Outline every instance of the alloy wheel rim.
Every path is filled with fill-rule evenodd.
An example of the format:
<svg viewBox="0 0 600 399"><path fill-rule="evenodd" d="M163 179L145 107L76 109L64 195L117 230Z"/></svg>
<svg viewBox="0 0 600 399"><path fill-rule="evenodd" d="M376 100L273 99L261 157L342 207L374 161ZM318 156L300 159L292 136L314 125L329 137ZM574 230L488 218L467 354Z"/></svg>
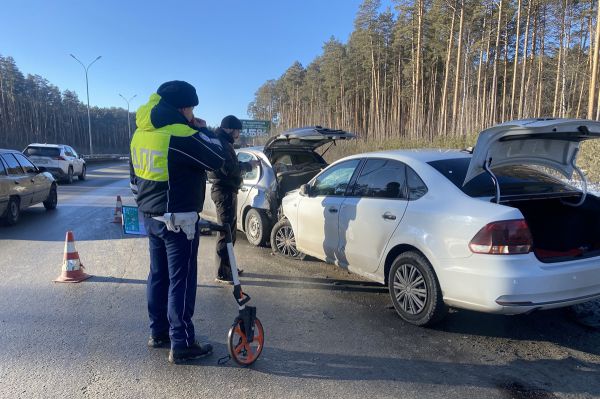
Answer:
<svg viewBox="0 0 600 399"><path fill-rule="evenodd" d="M293 231L290 226L283 226L277 231L275 239L277 248L280 253L286 256L294 257L298 256L298 251L296 247L295 237Z"/></svg>
<svg viewBox="0 0 600 399"><path fill-rule="evenodd" d="M396 271L394 275L393 287L394 295L399 305L404 312L413 315L419 314L425 307L428 294L425 280L418 268L410 264L402 264Z"/></svg>

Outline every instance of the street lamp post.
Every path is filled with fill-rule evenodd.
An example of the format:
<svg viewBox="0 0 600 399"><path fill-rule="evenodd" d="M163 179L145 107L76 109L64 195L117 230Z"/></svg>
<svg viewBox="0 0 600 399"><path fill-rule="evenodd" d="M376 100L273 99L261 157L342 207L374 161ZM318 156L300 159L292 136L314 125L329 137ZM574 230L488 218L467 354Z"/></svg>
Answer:
<svg viewBox="0 0 600 399"><path fill-rule="evenodd" d="M128 99L126 99L123 95L119 94L120 97L124 99L127 104L127 121L128 127L129 139L131 142L131 137L130 118L130 101L138 95L134 95Z"/></svg>
<svg viewBox="0 0 600 399"><path fill-rule="evenodd" d="M88 74L88 70L95 62L101 58L101 56L99 56L94 60L86 67L83 63L72 54L69 55L81 64L84 69L85 73L86 83L87 105L88 121L89 145L90 155L94 154L93 153L92 137L91 130L90 106L89 103L89 93Z"/></svg>

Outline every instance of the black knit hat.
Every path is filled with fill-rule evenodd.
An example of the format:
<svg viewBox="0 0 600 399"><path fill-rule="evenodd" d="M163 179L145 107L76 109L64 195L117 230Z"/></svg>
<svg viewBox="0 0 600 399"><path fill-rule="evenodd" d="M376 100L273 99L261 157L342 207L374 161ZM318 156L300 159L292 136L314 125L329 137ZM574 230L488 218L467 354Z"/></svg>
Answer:
<svg viewBox="0 0 600 399"><path fill-rule="evenodd" d="M242 124L240 120L236 117L233 115L229 115L222 119L220 127L224 129L242 129Z"/></svg>
<svg viewBox="0 0 600 399"><path fill-rule="evenodd" d="M163 83L157 90L157 94L160 95L163 100L177 109L195 106L199 103L195 88L190 84L184 81L178 81L176 80Z"/></svg>

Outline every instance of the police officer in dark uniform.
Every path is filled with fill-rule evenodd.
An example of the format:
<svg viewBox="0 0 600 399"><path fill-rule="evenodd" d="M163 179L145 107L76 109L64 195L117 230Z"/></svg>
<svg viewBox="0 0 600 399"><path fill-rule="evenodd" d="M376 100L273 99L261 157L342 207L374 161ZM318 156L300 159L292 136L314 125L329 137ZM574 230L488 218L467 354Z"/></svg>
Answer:
<svg viewBox="0 0 600 399"><path fill-rule="evenodd" d="M239 162L234 149L234 141L239 138L242 127L241 121L232 114L223 118L220 126L215 132L223 147L225 156L225 162L222 168L209 172L209 178L212 183L211 197L216 206L218 222L222 224L228 223L232 230L232 244L235 244L236 237L237 211L237 194L243 180L242 174L251 170L258 165L259 161ZM217 282L232 283L232 274L226 244L226 235L220 231L216 245L217 259Z"/></svg>
<svg viewBox="0 0 600 399"><path fill-rule="evenodd" d="M161 85L155 94L151 95L149 102L138 109L136 116L137 129L131 143L132 188L136 188L138 208L144 215L144 222L149 238L150 260L147 294L151 334L148 345L154 348L170 346L169 362L178 363L204 356L212 353L212 345L198 343L195 339L195 332L192 320L196 296L197 278L197 257L199 241L197 222L204 201L206 178L206 171L222 168L224 160L222 146L207 128L204 121L194 117L193 109L199 102L194 86L182 81L170 81Z"/></svg>

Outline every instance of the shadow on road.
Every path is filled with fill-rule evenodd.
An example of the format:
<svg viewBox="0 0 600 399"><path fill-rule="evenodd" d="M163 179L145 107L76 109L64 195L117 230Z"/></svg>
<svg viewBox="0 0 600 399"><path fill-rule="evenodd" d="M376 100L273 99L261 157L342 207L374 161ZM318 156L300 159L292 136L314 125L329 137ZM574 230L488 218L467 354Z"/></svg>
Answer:
<svg viewBox="0 0 600 399"><path fill-rule="evenodd" d="M552 391L574 394L597 395L600 391L600 364L582 361L570 357L558 360L547 359L530 361L519 359L501 365L446 362L426 360L371 356L351 350L347 354L306 352L267 347L251 369L257 372L272 375L313 380L372 381L396 381L416 384L497 389L511 398L556 398ZM570 383L550 388L555 381L547 380L549 370L562 370L570 376ZM208 363L216 362L221 355L228 352L224 344L215 344L215 355L211 358L192 363L189 366L207 367ZM231 359L224 367L239 368ZM525 379L525 375L538 377Z"/></svg>
<svg viewBox="0 0 600 399"><path fill-rule="evenodd" d="M374 293L388 293L387 289L383 286L379 284L370 282L353 280L347 280L293 276L270 275L251 273L244 273L242 280L243 286L253 286L302 289L314 289L340 291Z"/></svg>

